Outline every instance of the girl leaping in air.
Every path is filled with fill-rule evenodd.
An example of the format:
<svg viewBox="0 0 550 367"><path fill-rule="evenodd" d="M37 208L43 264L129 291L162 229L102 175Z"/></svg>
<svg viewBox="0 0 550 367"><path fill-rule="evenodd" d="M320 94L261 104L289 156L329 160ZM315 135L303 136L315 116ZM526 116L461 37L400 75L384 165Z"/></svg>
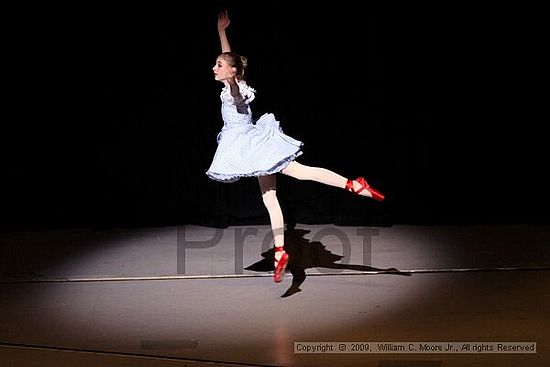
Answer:
<svg viewBox="0 0 550 367"><path fill-rule="evenodd" d="M243 177L258 177L263 200L268 212L273 233L275 250L274 261L274 281L278 283L282 281L290 257L284 250L284 219L276 194L276 173L280 173L302 180L311 180L350 191L356 194L369 197L379 201L384 201L384 195L370 186L363 177L351 180L324 168L305 166L295 160L301 153L302 142L284 134L273 114L264 114L258 120L253 120L250 104L255 99L255 90L244 81L244 73L247 66L246 58L232 51L225 31L231 22L226 11L222 11L218 16L217 26L222 52L217 58L213 70L215 79L224 84L221 94L221 113L224 124L217 138L218 146L211 165L206 173L213 180L224 182L234 182Z"/></svg>

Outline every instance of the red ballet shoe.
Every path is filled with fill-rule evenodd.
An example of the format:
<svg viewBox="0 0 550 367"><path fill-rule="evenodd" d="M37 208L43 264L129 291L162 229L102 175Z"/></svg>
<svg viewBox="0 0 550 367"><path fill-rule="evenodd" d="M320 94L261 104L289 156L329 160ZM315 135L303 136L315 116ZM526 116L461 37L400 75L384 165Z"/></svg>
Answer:
<svg viewBox="0 0 550 367"><path fill-rule="evenodd" d="M359 177L354 181L356 181L362 186L356 191L354 190L353 181L354 180L348 180L346 184L345 189L359 195L361 191L366 190L370 192L372 196L373 199L380 202L384 201L385 197L381 192L371 187L363 177Z"/></svg>
<svg viewBox="0 0 550 367"><path fill-rule="evenodd" d="M282 281L285 273L285 271L289 261L289 256L285 251L282 245L279 247L275 247L275 252L282 252L282 254L279 260L275 260L275 265L274 278L273 276L274 282L278 283Z"/></svg>

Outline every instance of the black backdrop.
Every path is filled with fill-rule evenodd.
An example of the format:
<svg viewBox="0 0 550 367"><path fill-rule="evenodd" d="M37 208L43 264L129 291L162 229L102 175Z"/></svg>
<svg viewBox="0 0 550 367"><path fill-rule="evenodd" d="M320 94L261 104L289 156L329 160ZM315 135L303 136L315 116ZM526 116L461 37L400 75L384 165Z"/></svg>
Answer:
<svg viewBox="0 0 550 367"><path fill-rule="evenodd" d="M213 80L211 69L219 50L216 26L217 11L227 6L232 23L227 32L234 50L249 57L248 82L259 91L252 105L254 113L274 112L286 133L305 142L301 163L329 168L349 177L364 176L388 196L383 204L312 182L300 182L280 175L278 194L287 219L303 223L368 224L372 225L470 223L548 223L547 165L544 96L536 87L546 87L544 50L540 41L543 25L532 12L472 9L404 9L380 12L347 1L297 10L291 1L213 1L181 5L181 9L138 8L40 9L20 12L7 42L7 91L4 127L3 228L198 224L222 227L235 224L269 223L255 179L245 179L229 185L210 181L205 174L216 147L216 136L221 126L219 93L222 85Z"/></svg>

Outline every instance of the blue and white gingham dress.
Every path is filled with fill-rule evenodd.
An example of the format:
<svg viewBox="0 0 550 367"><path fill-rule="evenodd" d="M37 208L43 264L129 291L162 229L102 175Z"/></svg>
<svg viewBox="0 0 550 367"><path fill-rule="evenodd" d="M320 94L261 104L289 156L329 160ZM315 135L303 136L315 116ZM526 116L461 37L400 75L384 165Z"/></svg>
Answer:
<svg viewBox="0 0 550 367"><path fill-rule="evenodd" d="M244 103L240 107L236 105L227 87L223 88L220 96L222 103L221 112L224 125L217 138L218 146L210 167L206 173L213 180L224 182L234 182L243 177L252 177L272 174L280 171L298 156L302 154L301 150L302 142L284 134L273 114L269 113L262 115L257 121L253 123L252 113L249 105L255 97L255 90L242 81L238 82L240 92L244 99Z"/></svg>

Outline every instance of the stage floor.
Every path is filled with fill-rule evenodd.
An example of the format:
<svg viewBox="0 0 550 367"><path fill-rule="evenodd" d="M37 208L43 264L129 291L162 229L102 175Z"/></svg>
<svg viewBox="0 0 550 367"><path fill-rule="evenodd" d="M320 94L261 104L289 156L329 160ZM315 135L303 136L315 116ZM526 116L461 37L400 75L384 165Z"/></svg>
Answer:
<svg viewBox="0 0 550 367"><path fill-rule="evenodd" d="M286 232L286 242L292 261L283 283L272 283L271 234L269 226L244 226L218 229L195 226L10 232L0 233L1 248L0 359L5 366L309 366L547 366L550 362L550 227L529 225L349 227L299 224ZM536 343L536 353L461 353L413 352L297 353L294 346L308 342L330 343L359 342L371 345L426 342L505 343L523 342Z"/></svg>

